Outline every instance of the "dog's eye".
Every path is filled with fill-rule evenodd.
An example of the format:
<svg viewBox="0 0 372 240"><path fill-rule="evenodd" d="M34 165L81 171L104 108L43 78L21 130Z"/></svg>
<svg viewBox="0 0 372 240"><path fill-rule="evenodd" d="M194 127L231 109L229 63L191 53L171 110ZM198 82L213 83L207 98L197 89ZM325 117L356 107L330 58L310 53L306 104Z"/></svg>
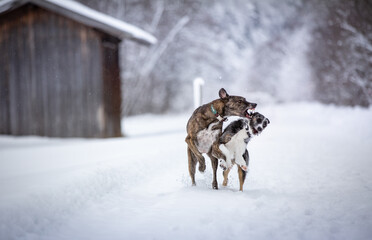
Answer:
<svg viewBox="0 0 372 240"><path fill-rule="evenodd" d="M260 124L262 121L262 119L258 118L257 120L257 124L258 122Z"/></svg>

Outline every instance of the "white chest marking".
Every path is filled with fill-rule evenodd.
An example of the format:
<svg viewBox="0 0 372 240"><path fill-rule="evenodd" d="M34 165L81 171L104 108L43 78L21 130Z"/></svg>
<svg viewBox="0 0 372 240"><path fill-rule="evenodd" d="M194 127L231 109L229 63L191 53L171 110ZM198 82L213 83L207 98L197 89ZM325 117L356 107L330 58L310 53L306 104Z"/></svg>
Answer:
<svg viewBox="0 0 372 240"><path fill-rule="evenodd" d="M233 163L232 160L235 160L235 163L242 167L245 171L247 170L247 166L245 161L243 157L247 145L244 140L248 138L248 135L244 127L242 130L241 130L232 137L230 141L225 144L221 144L219 147L221 151L222 151L226 158L226 167L230 169Z"/></svg>
<svg viewBox="0 0 372 240"><path fill-rule="evenodd" d="M210 150L213 143L217 138L220 132L220 130L212 130L212 127L219 123L220 122L218 122L210 124L208 128L201 131L197 133L197 140L198 142L197 147L200 153L208 153Z"/></svg>
<svg viewBox="0 0 372 240"><path fill-rule="evenodd" d="M240 153L245 151L246 147L247 144L243 141L248 138L248 135L245 129L242 129L232 137L230 141L225 144L228 149L229 149L231 153L235 153L238 152Z"/></svg>

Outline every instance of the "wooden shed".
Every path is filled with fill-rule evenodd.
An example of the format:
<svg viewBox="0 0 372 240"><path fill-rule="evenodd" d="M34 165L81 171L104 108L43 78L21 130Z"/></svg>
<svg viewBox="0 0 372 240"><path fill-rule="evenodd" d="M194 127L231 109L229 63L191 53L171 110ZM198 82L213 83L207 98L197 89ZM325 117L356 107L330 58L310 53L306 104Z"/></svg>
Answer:
<svg viewBox="0 0 372 240"><path fill-rule="evenodd" d="M121 90L119 56L119 44L123 38L136 41L142 44L152 44L157 41L152 35L134 26L96 11L72 0L1 0L0 5L0 134L17 135L35 135L55 137L114 137L121 136Z"/></svg>

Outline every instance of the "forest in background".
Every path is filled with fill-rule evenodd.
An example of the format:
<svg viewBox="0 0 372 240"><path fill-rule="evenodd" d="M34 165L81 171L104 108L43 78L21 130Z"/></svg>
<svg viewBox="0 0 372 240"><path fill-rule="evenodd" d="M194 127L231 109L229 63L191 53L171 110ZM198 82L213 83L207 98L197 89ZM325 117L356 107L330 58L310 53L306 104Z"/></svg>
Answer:
<svg viewBox="0 0 372 240"><path fill-rule="evenodd" d="M372 105L372 2L368 0L356 0L352 1L334 0L325 1L319 0L286 0L282 1L268 0L235 0L231 1L203 0L78 0L83 4L137 26L153 34L158 40L158 44L149 47L125 40L121 45L121 61L123 100L122 108L125 116L147 113L181 112L191 109L193 105L192 80L201 76L205 81L203 96L204 102L217 98L218 88L225 87L231 94L244 96L250 101L265 103L300 101L317 101L328 104L366 107Z"/></svg>

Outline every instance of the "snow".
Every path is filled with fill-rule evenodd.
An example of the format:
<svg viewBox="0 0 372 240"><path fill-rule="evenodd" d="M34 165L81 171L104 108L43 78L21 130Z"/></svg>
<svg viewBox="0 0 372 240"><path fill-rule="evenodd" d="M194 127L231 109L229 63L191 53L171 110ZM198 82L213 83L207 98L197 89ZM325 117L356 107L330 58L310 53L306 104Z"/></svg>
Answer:
<svg viewBox="0 0 372 240"><path fill-rule="evenodd" d="M258 106L257 110L270 119L271 123L265 131L249 143L250 161L249 171L243 192L238 191L238 178L235 168L230 174L230 181L227 187L222 187L222 173L218 171L219 191L211 188L212 174L209 160L205 174L196 174L197 186L193 188L188 175L185 136L185 125L191 112L183 115L147 115L128 118L123 121L126 138L96 140L78 139L54 139L38 137L22 137L0 136L0 239L201 239L369 239L372 233L372 165L371 161L372 119L372 109L334 107L311 103L298 103L267 106Z"/></svg>

